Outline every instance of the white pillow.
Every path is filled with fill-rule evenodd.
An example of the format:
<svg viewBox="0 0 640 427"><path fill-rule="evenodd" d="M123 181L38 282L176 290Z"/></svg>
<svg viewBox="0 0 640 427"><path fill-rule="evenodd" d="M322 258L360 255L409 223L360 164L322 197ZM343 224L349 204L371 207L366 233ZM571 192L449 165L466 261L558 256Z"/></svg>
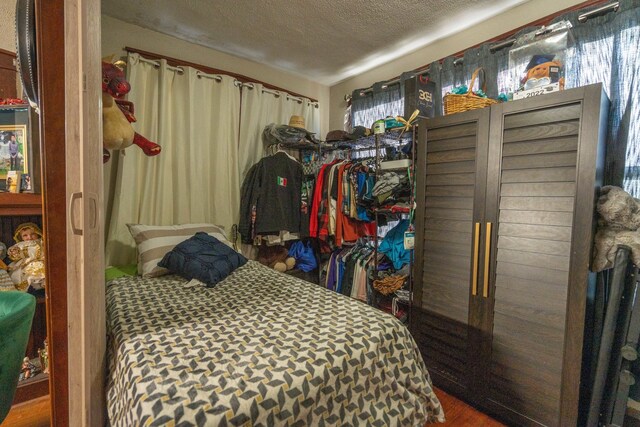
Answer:
<svg viewBox="0 0 640 427"><path fill-rule="evenodd" d="M144 277L155 277L167 274L170 270L157 266L158 262L170 251L178 244L191 237L197 232L204 232L216 238L231 247L233 246L226 238L223 227L210 224L203 223L201 224L189 224L166 226L155 226L136 224L127 224L130 232L137 245L138 259L138 273Z"/></svg>

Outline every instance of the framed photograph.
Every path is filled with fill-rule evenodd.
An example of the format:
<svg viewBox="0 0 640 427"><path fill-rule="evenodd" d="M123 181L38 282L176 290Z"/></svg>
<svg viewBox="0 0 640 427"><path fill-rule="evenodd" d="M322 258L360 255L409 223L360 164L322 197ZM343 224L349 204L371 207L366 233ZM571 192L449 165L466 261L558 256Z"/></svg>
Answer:
<svg viewBox="0 0 640 427"><path fill-rule="evenodd" d="M23 186L22 191L39 193L40 187L39 137L38 132L38 118L29 105L12 105L0 106L0 190L8 191L6 184L7 175L9 171L20 171L22 176L28 176L30 186Z"/></svg>
<svg viewBox="0 0 640 427"><path fill-rule="evenodd" d="M0 125L0 179L6 179L7 175L9 171L19 171L23 173L28 173L29 169L29 143L26 125L14 124L16 125Z"/></svg>

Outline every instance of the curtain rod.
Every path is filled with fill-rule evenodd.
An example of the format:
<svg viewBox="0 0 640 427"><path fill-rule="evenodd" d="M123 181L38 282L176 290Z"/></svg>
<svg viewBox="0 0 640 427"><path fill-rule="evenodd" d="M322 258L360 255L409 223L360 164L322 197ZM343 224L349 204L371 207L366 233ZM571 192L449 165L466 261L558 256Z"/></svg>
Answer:
<svg viewBox="0 0 640 427"><path fill-rule="evenodd" d="M467 48L470 49L493 41L498 42L489 48L492 53L503 48L510 46L517 40L512 36L522 29L528 26L542 25L543 26L548 24L555 18L569 12L579 10L587 7L605 3L608 0L589 0L580 4L567 8L515 29L494 38ZM591 11L583 13L578 16L578 21L582 23L593 17L600 16L610 12L616 12L619 8L619 1L614 1L613 3L609 3ZM463 61L461 55L465 52L461 51L451 56L459 56L454 61L454 65L460 65ZM389 85L394 84L400 81L400 77L396 77L384 83L383 88ZM429 64L413 70L417 72L423 70L420 75L425 74L429 69ZM369 87L360 91L361 96L373 91L373 87ZM344 100L348 102L351 98L351 94L344 94ZM438 62L442 62L445 58L441 58Z"/></svg>
<svg viewBox="0 0 640 427"><path fill-rule="evenodd" d="M204 65L194 63L139 49L126 46L125 45L124 50L129 53L136 53L147 59L154 60L158 60L162 59L166 60L169 65L175 67L186 66L194 68L207 74L214 75L224 74L233 77L241 83L258 83L269 89L281 92L286 92L295 97L308 99L314 103L318 103L317 99L306 96L302 94L296 93L274 85L255 79L243 75L209 67Z"/></svg>
<svg viewBox="0 0 640 427"><path fill-rule="evenodd" d="M268 93L277 97L286 96L286 99L295 101L299 103L308 102L309 105L313 105L315 108L319 108L319 103L306 98L293 96L287 92L283 91L271 90L263 87L261 91L264 93ZM199 78L206 78L215 80L219 82L223 80L222 75L216 74L210 74L197 70L195 75ZM234 78L234 85L241 88L245 87L249 89L254 89L255 87L254 83L244 83L239 80ZM161 63L154 60L149 59L139 56L139 61L150 64L155 67L159 67ZM184 74L184 68L177 66L166 65L166 68L179 74Z"/></svg>

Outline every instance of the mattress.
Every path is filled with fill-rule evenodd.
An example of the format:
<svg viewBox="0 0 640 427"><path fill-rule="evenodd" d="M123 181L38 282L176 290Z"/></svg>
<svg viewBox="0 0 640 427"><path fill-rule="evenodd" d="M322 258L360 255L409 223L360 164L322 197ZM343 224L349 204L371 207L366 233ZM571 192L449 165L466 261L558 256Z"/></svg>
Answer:
<svg viewBox="0 0 640 427"><path fill-rule="evenodd" d="M176 275L155 278L123 277L107 283L108 370L107 401L109 423L114 426L157 425L196 426L321 426L328 425L419 426L427 422L444 421L443 409L433 391L428 373L415 343L405 326L392 316L347 297L249 261L212 289L194 286Z"/></svg>

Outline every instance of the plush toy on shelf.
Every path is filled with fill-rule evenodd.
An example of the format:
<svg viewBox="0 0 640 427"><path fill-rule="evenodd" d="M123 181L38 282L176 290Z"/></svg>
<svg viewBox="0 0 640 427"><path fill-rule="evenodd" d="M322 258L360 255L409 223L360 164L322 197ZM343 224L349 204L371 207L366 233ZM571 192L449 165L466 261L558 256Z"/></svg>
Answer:
<svg viewBox="0 0 640 427"><path fill-rule="evenodd" d="M133 103L121 99L128 93L131 88L124 75L123 67L125 63L121 61L114 62L102 60L102 96L103 104L102 108L103 118L103 162L109 161L110 155L109 150L122 150L134 144L139 146L147 156L154 156L160 153L161 146L147 139L134 131L131 123L136 121L134 114Z"/></svg>
<svg viewBox="0 0 640 427"><path fill-rule="evenodd" d="M555 59L554 61L555 55L550 54L548 55L535 55L532 57L525 70L525 74L521 80L522 89L526 90L548 85L554 83L559 83L560 90L564 90L563 64Z"/></svg>

